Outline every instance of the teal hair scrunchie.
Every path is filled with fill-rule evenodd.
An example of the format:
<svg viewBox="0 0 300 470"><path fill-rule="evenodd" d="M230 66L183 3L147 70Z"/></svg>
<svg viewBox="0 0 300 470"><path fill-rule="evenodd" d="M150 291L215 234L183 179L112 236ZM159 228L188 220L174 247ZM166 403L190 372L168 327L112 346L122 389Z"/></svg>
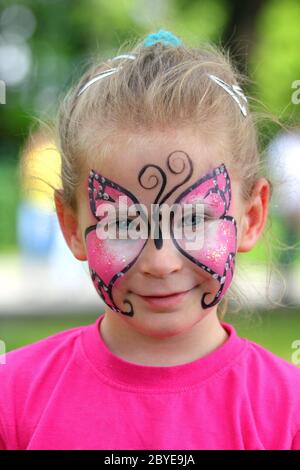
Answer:
<svg viewBox="0 0 300 470"><path fill-rule="evenodd" d="M161 30L156 33L149 34L146 38L145 38L143 43L144 47L150 47L158 43L160 43L166 46L176 47L182 43L181 39L180 39L174 35L170 32L163 30Z"/></svg>

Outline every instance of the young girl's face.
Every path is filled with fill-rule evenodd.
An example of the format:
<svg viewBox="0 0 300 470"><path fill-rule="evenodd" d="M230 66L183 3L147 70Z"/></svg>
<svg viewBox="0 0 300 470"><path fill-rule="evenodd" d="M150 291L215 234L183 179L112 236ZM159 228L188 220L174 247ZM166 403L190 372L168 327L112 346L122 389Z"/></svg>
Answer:
<svg viewBox="0 0 300 470"><path fill-rule="evenodd" d="M239 222L243 208L239 192L240 188L231 169L229 158L225 158L221 145L198 136L190 130L171 130L121 136L114 142L101 168L95 164L87 169L84 192L79 198L79 222L85 241L86 254L92 280L97 291L106 304L107 313L119 316L140 330L158 335L174 334L189 328L210 312L216 311L217 305L224 296L232 281L239 238Z"/></svg>

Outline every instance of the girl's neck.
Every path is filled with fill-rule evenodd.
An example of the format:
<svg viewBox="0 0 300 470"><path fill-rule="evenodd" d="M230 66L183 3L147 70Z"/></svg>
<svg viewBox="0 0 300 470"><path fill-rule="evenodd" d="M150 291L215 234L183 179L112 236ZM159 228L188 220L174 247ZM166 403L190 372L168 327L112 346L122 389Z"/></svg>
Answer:
<svg viewBox="0 0 300 470"><path fill-rule="evenodd" d="M125 321L113 312L108 311L100 323L100 331L103 341L111 352L117 356L129 362L142 365L153 366L171 366L183 364L196 360L210 353L222 345L228 338L228 334L224 329L220 323L215 310L210 312L190 329L178 335L161 338L145 335L133 328Z"/></svg>

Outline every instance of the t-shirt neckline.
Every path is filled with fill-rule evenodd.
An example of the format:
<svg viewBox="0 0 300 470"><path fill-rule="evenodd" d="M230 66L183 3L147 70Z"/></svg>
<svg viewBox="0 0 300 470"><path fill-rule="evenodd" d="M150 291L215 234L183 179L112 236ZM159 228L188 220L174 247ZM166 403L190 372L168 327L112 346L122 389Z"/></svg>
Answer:
<svg viewBox="0 0 300 470"><path fill-rule="evenodd" d="M189 388L202 382L213 376L234 362L246 349L248 344L247 340L238 336L234 327L230 324L225 322L220 323L229 335L226 341L220 346L206 355L191 362L183 364L170 366L156 366L142 365L127 361L111 352L101 336L100 329L100 323L105 315L100 315L94 323L84 328L81 335L82 342L81 344L84 354L94 367L100 374L116 384L133 387L140 389L163 390L161 389L176 390Z"/></svg>

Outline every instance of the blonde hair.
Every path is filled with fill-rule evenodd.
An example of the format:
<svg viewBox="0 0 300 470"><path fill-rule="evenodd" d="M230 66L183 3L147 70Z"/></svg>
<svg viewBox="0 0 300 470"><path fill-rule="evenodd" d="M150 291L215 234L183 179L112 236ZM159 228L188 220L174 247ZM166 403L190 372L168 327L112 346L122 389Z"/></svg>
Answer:
<svg viewBox="0 0 300 470"><path fill-rule="evenodd" d="M104 163L111 143L120 132L132 132L179 127L191 127L201 134L213 139L218 135L218 141L230 158L230 165L241 180L241 195L245 202L250 198L254 184L263 173L264 164L261 157L256 126L257 113L249 111L245 117L232 97L210 79L209 73L230 84L243 86L247 80L235 69L229 57L229 53L211 44L205 44L198 48L191 48L182 44L172 47L159 43L145 47L143 43L137 43L129 53L135 56L134 61L122 56L115 60L109 59L91 66L76 84L71 89L61 103L56 129L57 137L57 145L62 159L61 166L62 194L65 203L77 212L76 190L80 185L88 167L96 159L98 169ZM109 70L114 67L118 67L117 72L95 82L82 93L78 94L89 80L102 72ZM223 317L226 312L228 301L226 295L218 307L218 313ZM272 193L272 184L269 180L270 185Z"/></svg>

